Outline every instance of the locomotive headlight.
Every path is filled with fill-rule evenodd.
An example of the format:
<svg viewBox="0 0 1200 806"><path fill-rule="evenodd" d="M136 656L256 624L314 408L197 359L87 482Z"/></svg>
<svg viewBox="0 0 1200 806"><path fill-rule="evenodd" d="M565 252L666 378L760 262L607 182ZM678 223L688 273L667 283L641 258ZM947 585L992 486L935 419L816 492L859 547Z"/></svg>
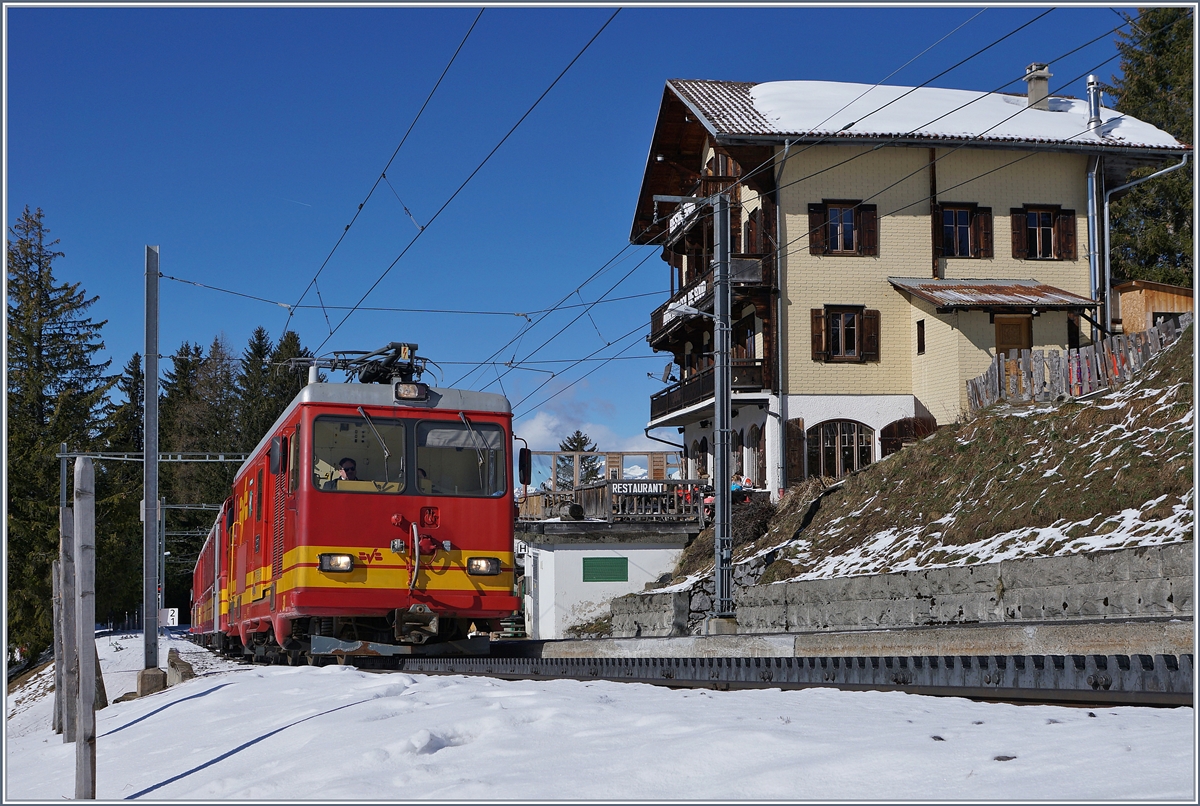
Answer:
<svg viewBox="0 0 1200 806"><path fill-rule="evenodd" d="M353 570L354 566L354 561L352 556L348 554L334 554L324 553L318 555L319 563L319 570L330 572L349 572Z"/></svg>
<svg viewBox="0 0 1200 806"><path fill-rule="evenodd" d="M467 564L467 570L469 575L499 575L501 566L499 559L487 557L473 557L468 559Z"/></svg>

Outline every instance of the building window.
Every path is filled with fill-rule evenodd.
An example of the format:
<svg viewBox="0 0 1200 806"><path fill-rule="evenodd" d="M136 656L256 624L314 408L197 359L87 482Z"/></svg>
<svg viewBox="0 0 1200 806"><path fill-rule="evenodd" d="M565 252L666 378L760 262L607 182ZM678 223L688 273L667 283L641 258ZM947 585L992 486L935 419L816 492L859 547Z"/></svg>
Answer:
<svg viewBox="0 0 1200 806"><path fill-rule="evenodd" d="M827 352L830 360L856 360L859 354L857 338L858 330L857 323L860 318L860 313L856 311L835 310L825 312L829 328L829 336L827 346Z"/></svg>
<svg viewBox="0 0 1200 806"><path fill-rule="evenodd" d="M878 256L877 209L875 205L864 204L860 201L840 200L825 200L821 204L809 204L809 229L810 255L851 255Z"/></svg>
<svg viewBox="0 0 1200 806"><path fill-rule="evenodd" d="M879 339L879 312L858 306L828 306L824 308L811 310L812 332L812 360L826 362L851 362L878 361L880 356Z"/></svg>
<svg viewBox="0 0 1200 806"><path fill-rule="evenodd" d="M922 355L926 353L925 332L925 320L921 319L916 324L917 355Z"/></svg>
<svg viewBox="0 0 1200 806"><path fill-rule="evenodd" d="M873 461L874 430L860 423L847 420L832 420L810 427L805 434L808 447L808 471L810 476L838 478L867 466Z"/></svg>
<svg viewBox="0 0 1200 806"><path fill-rule="evenodd" d="M628 582L628 557L583 557L582 562L582 582Z"/></svg>
<svg viewBox="0 0 1200 806"><path fill-rule="evenodd" d="M962 208L944 208L943 213L943 231L944 255L948 257L969 257L971 253L970 222L970 211Z"/></svg>
<svg viewBox="0 0 1200 806"><path fill-rule="evenodd" d="M1013 257L1019 259L1044 260L1077 260L1076 240L1075 211L1063 209L1057 205L1027 205L1021 208L1011 208Z"/></svg>
<svg viewBox="0 0 1200 806"><path fill-rule="evenodd" d="M992 209L981 207L973 203L946 203L934 207L934 245L935 257L960 258L993 258Z"/></svg>
<svg viewBox="0 0 1200 806"><path fill-rule="evenodd" d="M1029 210L1026 214L1027 221L1026 234L1028 258L1047 259L1054 257L1054 215L1052 211L1046 210Z"/></svg>
<svg viewBox="0 0 1200 806"><path fill-rule="evenodd" d="M829 253L856 253L855 228L854 224L855 212L854 207L836 206L828 206L827 211L827 244Z"/></svg>

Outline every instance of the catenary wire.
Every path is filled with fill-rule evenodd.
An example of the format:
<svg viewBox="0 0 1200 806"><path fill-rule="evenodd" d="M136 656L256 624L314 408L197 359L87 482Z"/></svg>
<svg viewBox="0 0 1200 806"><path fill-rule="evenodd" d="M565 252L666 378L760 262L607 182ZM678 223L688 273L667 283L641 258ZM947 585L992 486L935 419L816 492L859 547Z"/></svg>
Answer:
<svg viewBox="0 0 1200 806"><path fill-rule="evenodd" d="M379 186L380 181L386 181L386 173L436 92L476 26L485 9L481 8L439 77L378 177L362 202L358 205L349 224L345 226L334 245L295 304L288 309L288 315L283 328L285 332L294 312L303 300L333 256L358 218L364 207Z"/></svg>
<svg viewBox="0 0 1200 806"><path fill-rule="evenodd" d="M938 78L947 74L963 64L975 58L995 46L1014 35L1025 28L1041 19L1055 9L1050 9L1038 15L997 39L982 48L979 49L967 57L961 60L950 67L942 71L926 81L916 87L909 90L905 95L910 94L920 88L930 83ZM775 162L774 158L767 160L761 165L749 174L741 178L741 181L744 182L748 178L753 175L772 166ZM943 41L949 36L954 33L961 28L967 23L963 23L948 34L944 36L932 45L927 48L920 54L907 62L905 66L913 61L921 55L931 49L938 44ZM882 106L863 116L860 120L864 120L872 114L884 108L897 100L904 97L903 94L900 98L894 99L886 104ZM817 143L812 144L807 146L794 154L785 157L785 160L792 157L799 153L801 153L809 148L813 147L828 138L824 137ZM553 336L552 335L551 340L555 338L563 331L561 330ZM578 320L578 317L566 326L568 327L576 321ZM523 336L528 329L524 329L520 335ZM890 75L894 75L899 69L903 69L903 67L899 68ZM977 14L970 19L973 19L979 15ZM535 350L534 353L530 353L529 355L533 355L537 352ZM488 359L495 357L495 354ZM878 82L875 86L879 86ZM968 23L971 20L967 20ZM1007 84L1003 85L1007 87ZM810 176L805 178L811 178ZM487 386L482 388L487 388ZM864 95L867 93L863 93ZM838 113L834 113L835 115ZM832 115L829 117L833 117ZM709 213L705 213L706 215ZM465 378L466 376L462 376ZM870 90L866 91L869 92Z"/></svg>
<svg viewBox="0 0 1200 806"><path fill-rule="evenodd" d="M1033 156L1040 152L1031 152L1028 154L1024 155L1005 164L989 170L977 175L964 180L954 185L944 188L939 188L939 194L970 183L991 174L1009 167ZM1118 53L1104 60L1090 68L1079 75L1062 84L1058 89L1059 91L1074 82L1086 75L1093 72L1114 59L1118 58L1121 55ZM782 245L773 250L773 255L778 256L782 253L787 254L791 254L791 247L797 242L807 237L809 233L806 232ZM923 201L927 201L934 196L931 194L919 199L917 199L899 207L894 210L883 214L883 217L894 214L915 204L919 204ZM1119 30L1121 26L1118 27L1109 32L1078 47L1057 58L1062 59L1093 43L1104 36L1110 35L1114 31ZM1006 118L983 132L984 133L1006 122L1022 112L1027 110L1030 107L1023 107L1015 113L1007 118ZM587 376L585 375L564 387L545 401L541 401L538 405L542 405L546 402L572 386L580 380ZM947 155L937 158L939 160L960 149L968 146L970 143L963 143L948 152ZM613 358L609 358L607 359L601 359L601 364L589 371L588 375L597 370ZM873 198L881 193L887 191L887 187L868 198ZM531 393L521 400L518 404L519 405L529 398L533 393ZM1080 135L1085 134L1088 130L1083 130L1078 133ZM550 381L548 380L537 388L540 388ZM926 165L921 168L922 171L928 166ZM1133 21L1128 19L1127 24ZM899 182L892 185L888 186L890 188ZM1120 115L1117 119L1125 115ZM1002 86L1008 86L1006 84ZM974 103L974 101L968 103ZM898 181L904 181L903 179ZM812 177L804 177L808 178Z"/></svg>
<svg viewBox="0 0 1200 806"><path fill-rule="evenodd" d="M551 308L526 311L491 311L419 308L403 308L379 306L362 306L358 310L376 312L444 314L453 315L474 315L527 318L533 315L552 311L577 308L595 304L604 304L666 294L670 292L664 291L647 292L600 300L595 303L580 303L560 306L556 309ZM286 303L182 278L159 273L161 278L214 291L286 308L307 309L348 310L351 306L319 305L302 305L292 306Z"/></svg>
<svg viewBox="0 0 1200 806"><path fill-rule="evenodd" d="M430 217L425 226L404 248L364 293L357 304L344 316L328 337L321 342L313 352L317 354L383 280L429 227L454 200L466 186L490 160L516 130L591 46L622 9L618 8L603 24L592 37L535 101L434 214Z"/></svg>

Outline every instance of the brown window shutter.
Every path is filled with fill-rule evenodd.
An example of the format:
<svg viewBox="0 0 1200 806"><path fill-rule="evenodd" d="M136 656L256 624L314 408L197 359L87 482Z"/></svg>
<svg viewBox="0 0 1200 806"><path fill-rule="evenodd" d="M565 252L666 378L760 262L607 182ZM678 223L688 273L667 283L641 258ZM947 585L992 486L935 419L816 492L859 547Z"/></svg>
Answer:
<svg viewBox="0 0 1200 806"><path fill-rule="evenodd" d="M1077 260L1076 237L1076 219L1074 210L1060 210L1056 218L1056 258L1070 260Z"/></svg>
<svg viewBox="0 0 1200 806"><path fill-rule="evenodd" d="M1026 212L1024 208L1010 208L1012 228L1012 243L1013 257L1017 259L1026 259L1028 255L1027 248L1026 227L1027 223Z"/></svg>
<svg viewBox="0 0 1200 806"><path fill-rule="evenodd" d="M932 228L932 235L933 255L935 260L944 256L944 238L943 215L943 208L939 205L931 204Z"/></svg>
<svg viewBox="0 0 1200 806"><path fill-rule="evenodd" d="M827 212L824 204L811 203L808 207L808 217L810 254L821 255L826 253L826 235L825 231Z"/></svg>
<svg viewBox="0 0 1200 806"><path fill-rule="evenodd" d="M811 309L812 339L812 361L822 361L826 359L825 334L825 313L824 309Z"/></svg>
<svg viewBox="0 0 1200 806"><path fill-rule="evenodd" d="M863 361L880 361L880 315L878 310L864 310L862 317L862 341L861 356Z"/></svg>
<svg viewBox="0 0 1200 806"><path fill-rule="evenodd" d="M858 212L860 241L859 242L859 253L868 256L878 256L878 233L877 210L876 205L864 205L859 205Z"/></svg>
<svg viewBox="0 0 1200 806"><path fill-rule="evenodd" d="M974 257L983 258L994 258L992 209L988 207L978 207L975 211L972 221L972 235L974 239L975 249Z"/></svg>

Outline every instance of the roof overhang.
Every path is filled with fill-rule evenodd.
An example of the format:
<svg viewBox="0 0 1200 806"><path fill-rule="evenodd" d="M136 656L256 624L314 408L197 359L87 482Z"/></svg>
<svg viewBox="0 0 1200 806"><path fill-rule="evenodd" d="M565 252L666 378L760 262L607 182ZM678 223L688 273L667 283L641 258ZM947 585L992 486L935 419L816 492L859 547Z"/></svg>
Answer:
<svg viewBox="0 0 1200 806"><path fill-rule="evenodd" d="M889 277L888 281L897 289L932 304L937 313L977 310L995 313L1034 313L1053 310L1080 311L1095 308L1099 302L1034 280L988 279L940 279Z"/></svg>
<svg viewBox="0 0 1200 806"><path fill-rule="evenodd" d="M1194 297L1194 289L1187 287L1145 280L1129 280L1113 286L1113 290L1119 293L1128 291L1145 289L1187 297Z"/></svg>

